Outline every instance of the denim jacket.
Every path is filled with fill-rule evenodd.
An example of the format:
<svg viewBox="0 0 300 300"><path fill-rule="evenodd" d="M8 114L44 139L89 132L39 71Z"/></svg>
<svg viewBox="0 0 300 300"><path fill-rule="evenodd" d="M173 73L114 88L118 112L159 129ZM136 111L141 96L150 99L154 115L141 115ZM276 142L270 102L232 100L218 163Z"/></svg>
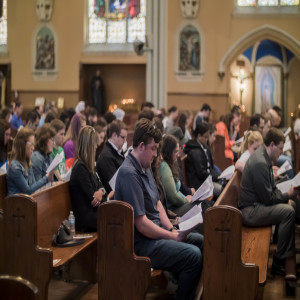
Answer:
<svg viewBox="0 0 300 300"><path fill-rule="evenodd" d="M19 193L31 194L33 193L48 182L47 176L42 177L40 180L36 181L31 166L27 172L23 166L18 160L14 160L7 166L7 183L8 195Z"/></svg>

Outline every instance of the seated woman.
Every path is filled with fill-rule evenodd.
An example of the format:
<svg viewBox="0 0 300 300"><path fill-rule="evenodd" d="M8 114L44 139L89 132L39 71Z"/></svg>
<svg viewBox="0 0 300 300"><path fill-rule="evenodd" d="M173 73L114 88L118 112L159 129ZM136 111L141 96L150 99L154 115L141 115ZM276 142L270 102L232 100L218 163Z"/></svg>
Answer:
<svg viewBox="0 0 300 300"><path fill-rule="evenodd" d="M97 208L101 202L106 201L105 191L98 175L95 171L95 153L97 145L98 136L94 128L90 126L86 126L81 130L78 141L78 145L76 153L70 180L70 191L73 211L76 221L76 230L87 232L97 231Z"/></svg>
<svg viewBox="0 0 300 300"><path fill-rule="evenodd" d="M245 136L243 142L241 146L240 157L237 161L235 165L235 169L240 170L238 171L243 172L246 162L256 149L257 149L263 144L263 140L262 136L259 131L251 131L249 130Z"/></svg>
<svg viewBox="0 0 300 300"><path fill-rule="evenodd" d="M162 146L162 154L163 160L159 167L159 178L162 185L164 189L166 198L166 204L167 208L171 210L177 214L181 216L189 210L193 206L192 201L192 195L184 196L180 191L180 187L181 183L179 179L179 169L177 159L179 152L179 143L177 139L172 135L166 134L163 139Z"/></svg>
<svg viewBox="0 0 300 300"><path fill-rule="evenodd" d="M11 131L10 124L4 120L0 120L0 167L2 167L7 161L7 145L11 135Z"/></svg>
<svg viewBox="0 0 300 300"><path fill-rule="evenodd" d="M74 158L76 150L78 137L81 129L86 126L86 118L83 114L79 113L76 113L72 118L69 127L65 136L63 147L65 154L65 156L66 160L70 158Z"/></svg>
<svg viewBox="0 0 300 300"><path fill-rule="evenodd" d="M31 129L27 128L22 128L17 134L14 140L13 145L13 149L10 161L9 162L7 172L7 181L8 195L19 193L31 194L47 183L49 181L53 180L53 172L46 174L36 182L31 165L30 159L34 148L34 133Z"/></svg>
<svg viewBox="0 0 300 300"><path fill-rule="evenodd" d="M218 182L218 173L214 167L214 165L210 151L207 146L209 138L209 125L206 123L201 123L196 126L194 133L194 139L189 141L186 145L185 151L187 155L186 162L186 170L188 185L194 188L198 189L207 178L210 174L212 177L214 188L213 193L215 197L219 196L222 190L222 186Z"/></svg>
<svg viewBox="0 0 300 300"><path fill-rule="evenodd" d="M229 136L230 128L232 128L234 122L233 117L234 116L230 113L224 116L223 120L217 123L216 126L217 130L216 134L224 136L225 140L225 157L230 158L232 161L233 164L234 160L234 155L232 149L231 151L231 147L235 144L235 141L234 140L230 140Z"/></svg>
<svg viewBox="0 0 300 300"><path fill-rule="evenodd" d="M51 162L51 154L53 150L54 140L56 133L55 129L48 123L42 126L36 133L36 139L35 150L32 155L31 158L32 167L35 179L37 181L45 176L48 168Z"/></svg>

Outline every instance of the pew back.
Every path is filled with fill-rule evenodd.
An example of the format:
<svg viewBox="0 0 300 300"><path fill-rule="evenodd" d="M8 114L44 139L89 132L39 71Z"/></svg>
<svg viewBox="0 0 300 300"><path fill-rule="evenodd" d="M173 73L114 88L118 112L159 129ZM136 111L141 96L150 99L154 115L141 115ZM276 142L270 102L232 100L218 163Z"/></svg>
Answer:
<svg viewBox="0 0 300 300"><path fill-rule="evenodd" d="M3 207L3 201L4 199L7 195L7 187L6 174L1 174L0 177L0 209L4 208Z"/></svg>
<svg viewBox="0 0 300 300"><path fill-rule="evenodd" d="M223 171L232 164L232 160L229 158L225 157L225 140L224 136L220 135L216 135L216 139L211 148L212 148L212 155L214 163L221 171Z"/></svg>

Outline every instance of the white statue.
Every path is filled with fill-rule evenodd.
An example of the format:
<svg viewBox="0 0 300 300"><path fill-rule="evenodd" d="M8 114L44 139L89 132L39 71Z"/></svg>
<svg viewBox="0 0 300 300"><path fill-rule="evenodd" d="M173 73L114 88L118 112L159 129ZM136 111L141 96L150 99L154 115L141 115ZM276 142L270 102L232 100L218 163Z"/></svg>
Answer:
<svg viewBox="0 0 300 300"><path fill-rule="evenodd" d="M180 5L182 13L185 18L195 18L197 15L199 7L199 0L180 0Z"/></svg>
<svg viewBox="0 0 300 300"><path fill-rule="evenodd" d="M50 21L52 13L53 7L53 0L36 0L36 12L38 17L40 21Z"/></svg>

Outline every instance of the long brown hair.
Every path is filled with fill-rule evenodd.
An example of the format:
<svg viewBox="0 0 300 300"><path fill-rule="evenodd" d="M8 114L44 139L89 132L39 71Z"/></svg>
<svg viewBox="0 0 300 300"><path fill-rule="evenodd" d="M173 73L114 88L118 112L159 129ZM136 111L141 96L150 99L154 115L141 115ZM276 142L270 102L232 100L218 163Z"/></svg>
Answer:
<svg viewBox="0 0 300 300"><path fill-rule="evenodd" d="M80 160L87 166L88 170L92 173L94 172L95 164L95 154L97 143L97 134L94 128L90 126L85 126L80 132L79 138L78 141L78 146L76 151L74 164L79 160Z"/></svg>
<svg viewBox="0 0 300 300"><path fill-rule="evenodd" d="M37 150L44 155L45 155L49 154L47 145L50 138L54 138L56 134L56 131L54 127L53 127L48 123L46 124L45 124L37 131L36 135L35 150Z"/></svg>
<svg viewBox="0 0 300 300"><path fill-rule="evenodd" d="M26 145L28 140L30 136L34 136L34 131L26 127L23 128L17 132L17 134L14 139L11 157L9 164L10 164L12 160L16 160L20 162L24 167L27 172L28 170L31 165L31 163L30 158L26 157Z"/></svg>
<svg viewBox="0 0 300 300"><path fill-rule="evenodd" d="M173 178L174 176L175 181L178 181L179 179L179 168L177 160L173 161L173 153L176 149L177 145L179 142L177 138L172 135L168 134L167 134L163 137L162 146L162 155L163 159L169 166L172 172Z"/></svg>

